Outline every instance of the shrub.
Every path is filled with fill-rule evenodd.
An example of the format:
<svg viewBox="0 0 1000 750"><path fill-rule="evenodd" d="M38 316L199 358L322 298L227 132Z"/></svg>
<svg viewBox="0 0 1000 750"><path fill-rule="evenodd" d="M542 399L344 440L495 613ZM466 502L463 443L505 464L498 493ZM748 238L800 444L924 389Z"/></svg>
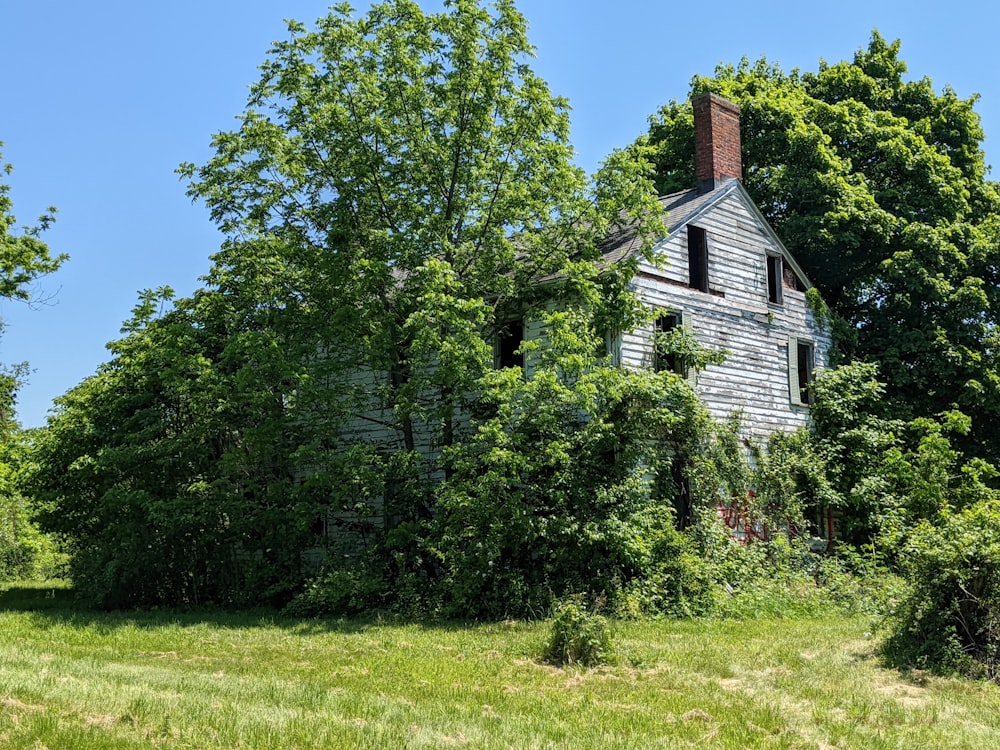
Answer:
<svg viewBox="0 0 1000 750"><path fill-rule="evenodd" d="M543 657L545 661L558 666L578 666L589 667L607 663L612 655L611 635L608 621L604 617L585 609L580 599L572 599L566 601L559 606L554 615L549 639L544 648Z"/></svg>
<svg viewBox="0 0 1000 750"><path fill-rule="evenodd" d="M888 635L883 645L883 654L895 665L994 679L1000 678L1000 501L994 498L977 503L959 512L947 516L937 526L925 520L912 533L904 551L904 573L910 584L898 604L886 616Z"/></svg>
<svg viewBox="0 0 1000 750"><path fill-rule="evenodd" d="M434 576L442 593L443 613L456 618L543 617L561 597L580 592L592 597L604 594L612 609L645 614L677 611L698 589L673 526L672 499L651 480L672 457L700 447L696 438L710 425L710 417L688 384L672 372L632 372L593 360L593 340L576 340L587 325L565 312L543 318L552 346L536 353L539 362L529 380L513 369L488 374L466 438L445 450L446 476L437 486L435 508L425 539L426 556L434 561L427 576Z"/></svg>
<svg viewBox="0 0 1000 750"><path fill-rule="evenodd" d="M361 565L322 573L307 584L303 591L296 595L283 609L284 614L295 617L310 617L328 615L356 615L377 607L384 594L385 582L381 576Z"/></svg>

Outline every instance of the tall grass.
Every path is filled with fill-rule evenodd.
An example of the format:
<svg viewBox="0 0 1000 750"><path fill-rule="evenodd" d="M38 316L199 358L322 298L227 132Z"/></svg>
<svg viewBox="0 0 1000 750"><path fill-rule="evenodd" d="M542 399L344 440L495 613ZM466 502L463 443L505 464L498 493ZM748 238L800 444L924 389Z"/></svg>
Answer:
<svg viewBox="0 0 1000 750"><path fill-rule="evenodd" d="M998 686L895 673L876 664L865 617L705 622L685 621L615 623L616 664L589 670L558 669L539 660L549 626L516 622L468 626L332 620L298 621L261 614L188 613L173 611L99 614L75 611L61 588L0 589L0 747L7 748L364 748L993 748L1000 733Z"/></svg>

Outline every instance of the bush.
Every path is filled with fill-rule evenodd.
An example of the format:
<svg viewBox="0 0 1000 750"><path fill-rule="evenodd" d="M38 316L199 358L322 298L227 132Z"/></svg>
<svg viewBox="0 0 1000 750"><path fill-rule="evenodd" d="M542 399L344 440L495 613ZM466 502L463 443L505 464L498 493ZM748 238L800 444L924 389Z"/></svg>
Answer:
<svg viewBox="0 0 1000 750"><path fill-rule="evenodd" d="M914 530L904 551L904 574L910 583L898 604L886 616L888 635L883 645L883 654L894 665L997 680L1000 676L1000 499L982 501L949 516L936 526L925 520Z"/></svg>
<svg viewBox="0 0 1000 750"><path fill-rule="evenodd" d="M612 653L611 635L608 621L604 617L586 610L579 599L573 599L565 602L559 606L554 615L550 635L543 653L544 660L558 666L576 666L590 667L608 663Z"/></svg>
<svg viewBox="0 0 1000 750"><path fill-rule="evenodd" d="M309 617L329 615L344 616L358 615L372 609L377 609L385 595L386 584L384 578L376 571L362 563L322 573L307 584L303 591L296 595L283 609L284 614L295 617Z"/></svg>

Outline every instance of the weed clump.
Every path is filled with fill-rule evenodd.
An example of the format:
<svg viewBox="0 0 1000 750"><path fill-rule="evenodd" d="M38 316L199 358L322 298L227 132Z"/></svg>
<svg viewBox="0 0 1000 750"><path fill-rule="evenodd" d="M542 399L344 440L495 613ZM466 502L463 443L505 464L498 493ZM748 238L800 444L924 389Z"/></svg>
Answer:
<svg viewBox="0 0 1000 750"><path fill-rule="evenodd" d="M579 600L570 600L559 605L554 614L550 634L543 653L543 659L549 663L558 666L575 666L592 667L608 663L612 654L611 632L608 620L603 616L587 611Z"/></svg>

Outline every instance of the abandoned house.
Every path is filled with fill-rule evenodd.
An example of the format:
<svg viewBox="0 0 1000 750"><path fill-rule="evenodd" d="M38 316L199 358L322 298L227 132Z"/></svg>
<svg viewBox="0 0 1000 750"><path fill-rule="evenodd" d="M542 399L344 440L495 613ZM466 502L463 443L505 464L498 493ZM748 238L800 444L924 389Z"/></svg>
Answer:
<svg viewBox="0 0 1000 750"><path fill-rule="evenodd" d="M685 376L715 420L738 416L745 437L761 445L776 431L792 431L808 424L814 372L828 364L831 334L806 298L811 283L743 187L739 106L714 94L704 94L693 99L697 183L692 189L659 198L668 232L653 248L654 264L642 258L631 288L654 313L649 327L617 334L608 341L612 363L629 368L666 368ZM657 335L683 325L703 348L726 351L725 362L687 371L676 357L658 353ZM768 533L749 518L744 503L738 498L719 505L719 517L741 541ZM606 242L603 258L610 265L640 251L642 240L626 229ZM810 533L822 548L835 538L835 519L828 508L809 509ZM685 481L677 477L679 494L673 499L678 523L685 526L691 512ZM497 364L512 364L519 340L501 340L497 348ZM529 326L528 337L541 335Z"/></svg>
<svg viewBox="0 0 1000 750"><path fill-rule="evenodd" d="M672 366L670 362L658 362L653 344L655 332L685 325L703 347L728 350L725 362L686 375L713 416L721 420L738 411L748 436L759 440L778 430L790 431L807 424L811 394L808 386L816 369L827 366L831 337L807 302L808 278L762 215L742 185L739 107L715 94L705 94L693 99L695 129L697 185L686 191L660 198L669 234L655 246L654 252L665 261L657 267L643 261L632 285L643 301L657 311L651 328L623 333L614 343L613 359L626 367ZM609 242L604 256L613 263L638 250L638 240L626 234Z"/></svg>
<svg viewBox="0 0 1000 750"><path fill-rule="evenodd" d="M670 368L685 376L713 417L721 421L738 414L745 437L760 443L777 431L792 431L809 423L810 386L816 370L827 365L831 337L807 300L810 281L762 215L741 183L741 138L738 105L708 93L694 99L697 184L689 190L660 198L668 234L653 246L657 264L641 260L631 284L641 300L654 311L648 327L616 334L607 343L613 364L629 368ZM389 451L404 447L400 435L390 428L392 410L379 402L380 374L360 367L351 378L365 396L366 410L350 423L350 431L356 439ZM703 348L727 351L725 362L682 373L678 361L657 353L657 334L683 325ZM531 364L519 350L522 339L544 339L538 320L509 321L493 343L496 366L523 365L530 378ZM603 249L605 261L611 265L639 252L641 240L626 230L608 240ZM422 424L411 429L410 444L426 456L437 453L432 425ZM817 530L821 532L830 519L816 518ZM380 500L373 513L381 518ZM354 516L340 513L341 521Z"/></svg>
<svg viewBox="0 0 1000 750"><path fill-rule="evenodd" d="M810 282L741 185L741 142L738 106L712 93L694 99L697 184L689 190L660 198L669 233L653 247L659 264L642 261L632 283L641 300L655 311L649 327L617 334L608 343L613 364L630 368L675 367L669 357L656 356L655 333L684 325L704 348L728 351L725 361L685 375L714 418L724 419L739 412L746 436L759 441L778 430L789 431L807 424L811 397L809 385L815 371L827 364L831 338L806 300ZM361 368L355 373L356 385L371 395L367 413L352 423L351 432L356 437L391 450L399 438L384 426L392 421L380 412L377 396L381 375ZM530 377L531 366L518 351L522 338L543 338L539 322L514 320L494 342L496 366L525 364ZM605 243L604 260L612 264L638 252L641 241L627 230ZM434 452L432 435L423 428L415 438L421 451Z"/></svg>

